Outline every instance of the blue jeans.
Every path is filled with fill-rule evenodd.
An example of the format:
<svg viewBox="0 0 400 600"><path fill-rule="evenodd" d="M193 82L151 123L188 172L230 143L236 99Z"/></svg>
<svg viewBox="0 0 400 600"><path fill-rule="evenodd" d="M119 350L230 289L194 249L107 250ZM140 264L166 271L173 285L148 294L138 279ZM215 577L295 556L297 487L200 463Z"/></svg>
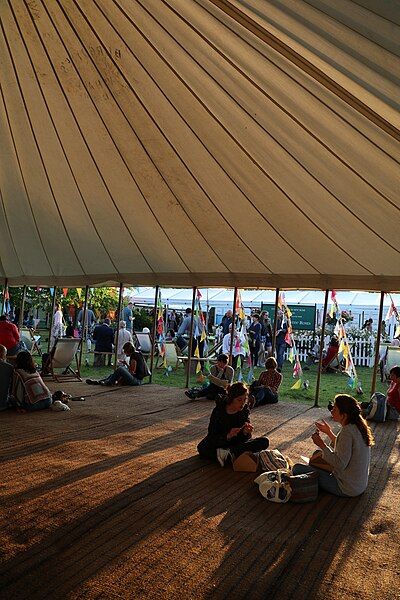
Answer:
<svg viewBox="0 0 400 600"><path fill-rule="evenodd" d="M337 496L348 497L341 491L338 483L334 475L323 470L314 467L309 465L299 464L294 464L292 471L293 475L305 474L306 473L314 472L318 473L318 484L320 488L327 492Z"/></svg>
<svg viewBox="0 0 400 600"><path fill-rule="evenodd" d="M277 367L280 371L281 370L283 365L284 360L284 356L286 349L287 345L286 342L282 342L284 343L278 343L276 347L276 353Z"/></svg>
<svg viewBox="0 0 400 600"><path fill-rule="evenodd" d="M113 373L106 378L102 380L106 386L111 386L121 379L123 384L123 385L138 386L142 384L142 381L138 379L133 375L129 371L126 367L119 366Z"/></svg>
<svg viewBox="0 0 400 600"><path fill-rule="evenodd" d="M18 403L18 408L21 408L29 412L50 408L53 399L49 398L37 402L33 404L28 403L26 402Z"/></svg>

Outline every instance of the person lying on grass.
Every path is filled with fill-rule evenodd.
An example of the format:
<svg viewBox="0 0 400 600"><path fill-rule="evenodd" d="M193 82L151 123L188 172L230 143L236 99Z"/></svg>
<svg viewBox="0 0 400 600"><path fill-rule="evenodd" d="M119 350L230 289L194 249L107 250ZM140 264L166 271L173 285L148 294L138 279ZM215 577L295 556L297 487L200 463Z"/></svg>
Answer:
<svg viewBox="0 0 400 600"><path fill-rule="evenodd" d="M357 496L363 493L367 487L368 482L371 448L374 444L374 439L370 428L361 414L361 407L357 400L348 394L337 394L335 399L331 414L334 420L342 426L339 432L336 436L327 422L323 420L315 423L317 431L312 435L312 440L322 451L322 458L331 472L310 465L296 464L293 468L293 475L312 472L318 472L318 482L321 489L338 496L345 496L350 497ZM322 438L321 433L327 434L331 444L326 444Z"/></svg>
<svg viewBox="0 0 400 600"><path fill-rule="evenodd" d="M247 404L248 394L248 388L244 383L238 382L228 386L226 400L218 404L212 411L208 428L208 434L197 446L200 457L217 461L223 467L228 460L233 460L246 451L258 452L269 447L269 439L263 436L251 439L254 428L250 421L250 412Z"/></svg>
<svg viewBox="0 0 400 600"><path fill-rule="evenodd" d="M91 379L86 379L86 383L90 385L94 385L111 386L118 385L137 386L142 384L142 380L149 374L146 365L145 360L141 352L137 351L131 342L127 342L123 345L122 350L129 360L128 364L119 367L111 374L107 377L99 380Z"/></svg>

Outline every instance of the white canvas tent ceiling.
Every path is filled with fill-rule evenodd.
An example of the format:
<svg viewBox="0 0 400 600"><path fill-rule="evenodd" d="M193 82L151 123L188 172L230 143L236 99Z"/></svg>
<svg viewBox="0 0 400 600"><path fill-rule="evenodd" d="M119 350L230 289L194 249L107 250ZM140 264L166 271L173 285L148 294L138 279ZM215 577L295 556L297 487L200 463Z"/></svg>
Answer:
<svg viewBox="0 0 400 600"><path fill-rule="evenodd" d="M0 7L1 94L0 99L0 275L12 284L77 285L122 281L133 285L219 286L400 290L399 253L399 76L400 4L389 0L113 0L2 0Z"/></svg>

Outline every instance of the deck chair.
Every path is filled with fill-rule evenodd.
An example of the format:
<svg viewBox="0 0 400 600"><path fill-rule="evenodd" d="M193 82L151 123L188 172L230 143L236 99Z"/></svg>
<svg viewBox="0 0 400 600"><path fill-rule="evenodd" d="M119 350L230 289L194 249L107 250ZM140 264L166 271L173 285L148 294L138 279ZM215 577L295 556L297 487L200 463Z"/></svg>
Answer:
<svg viewBox="0 0 400 600"><path fill-rule="evenodd" d="M389 379L389 375L392 367L400 365L400 347L396 346L392 346L388 345L387 348L384 359L382 362L381 377L382 382Z"/></svg>
<svg viewBox="0 0 400 600"><path fill-rule="evenodd" d="M165 368L172 367L173 370L175 370L189 358L185 356L178 355L179 349L173 341L167 342L165 344L165 363L163 358L160 353L162 348L158 344L158 354L156 362L156 368Z"/></svg>
<svg viewBox="0 0 400 600"><path fill-rule="evenodd" d="M334 355L333 355L329 362L322 367L322 372L325 373L329 370L328 369L341 373L344 372L343 359L343 352L338 352Z"/></svg>
<svg viewBox="0 0 400 600"><path fill-rule="evenodd" d="M56 381L61 381L67 379L76 379L82 382L78 360L78 353L81 343L81 339L73 338L58 338L49 358L48 368L52 377ZM63 369L62 374L56 373L54 369ZM75 358L76 370L74 370L71 366Z"/></svg>
<svg viewBox="0 0 400 600"><path fill-rule="evenodd" d="M152 343L151 339L150 334L141 332L135 332L136 339L141 352L146 359L150 356L152 348Z"/></svg>
<svg viewBox="0 0 400 600"><path fill-rule="evenodd" d="M42 355L42 351L40 347L40 342L41 336L35 335L33 329L29 328L21 328L20 333L20 338L25 344L27 348L32 355L36 353L41 356Z"/></svg>

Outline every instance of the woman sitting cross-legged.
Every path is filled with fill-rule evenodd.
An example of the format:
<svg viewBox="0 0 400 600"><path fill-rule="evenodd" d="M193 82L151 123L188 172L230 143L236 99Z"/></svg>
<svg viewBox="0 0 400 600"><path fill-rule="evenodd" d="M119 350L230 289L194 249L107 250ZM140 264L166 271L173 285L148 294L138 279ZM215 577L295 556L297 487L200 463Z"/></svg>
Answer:
<svg viewBox="0 0 400 600"><path fill-rule="evenodd" d="M40 375L36 370L32 355L27 351L20 351L16 358L16 366L14 371L10 404L15 406L20 412L33 411L49 408L52 403L52 396L50 391L44 383Z"/></svg>
<svg viewBox="0 0 400 600"><path fill-rule="evenodd" d="M277 371L277 362L274 357L269 357L265 363L265 370L260 375L258 381L254 382L250 387L249 407L252 408L260 405L278 403L278 391L282 381L282 374Z"/></svg>
<svg viewBox="0 0 400 600"><path fill-rule="evenodd" d="M145 360L141 352L137 351L131 342L127 342L123 345L122 349L124 353L129 359L129 364L123 366L119 366L114 372L107 377L100 380L86 379L86 383L92 385L113 386L117 384L131 386L137 386L142 384L142 380L149 374L146 365Z"/></svg>
<svg viewBox="0 0 400 600"><path fill-rule="evenodd" d="M223 466L229 457L232 461L245 451L258 452L267 448L270 442L266 436L251 439L254 427L250 422L249 409L247 405L248 390L245 384L239 382L228 386L226 401L219 404L212 410L207 436L198 444L197 449L201 458L216 460Z"/></svg>
<svg viewBox="0 0 400 600"><path fill-rule="evenodd" d="M365 491L368 482L371 448L374 444L374 439L371 431L367 423L361 415L361 408L356 399L346 394L335 395L335 400L332 412L333 419L341 425L341 429L336 436L327 422L323 420L315 423L317 430L312 437L313 442L322 450L322 459L331 466L332 473L309 465L296 464L293 468L293 475L312 472L317 472L319 477L318 481L320 488L335 495L351 497L360 495ZM330 446L326 445L319 433L325 433L331 441Z"/></svg>

